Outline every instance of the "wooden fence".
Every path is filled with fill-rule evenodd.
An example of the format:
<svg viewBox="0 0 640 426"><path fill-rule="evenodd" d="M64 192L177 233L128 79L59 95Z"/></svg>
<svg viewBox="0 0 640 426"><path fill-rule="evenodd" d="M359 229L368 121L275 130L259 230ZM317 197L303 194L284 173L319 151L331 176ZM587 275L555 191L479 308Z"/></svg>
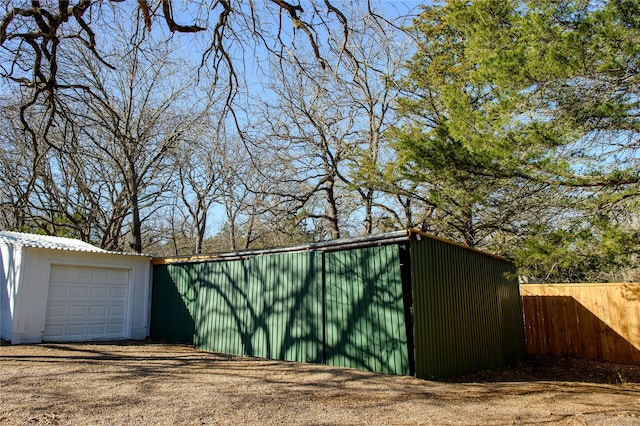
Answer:
<svg viewBox="0 0 640 426"><path fill-rule="evenodd" d="M539 355L549 354L556 355L566 355L620 362L640 363L640 283L623 283L621 284L521 284L520 288L523 304L526 348L529 353Z"/></svg>

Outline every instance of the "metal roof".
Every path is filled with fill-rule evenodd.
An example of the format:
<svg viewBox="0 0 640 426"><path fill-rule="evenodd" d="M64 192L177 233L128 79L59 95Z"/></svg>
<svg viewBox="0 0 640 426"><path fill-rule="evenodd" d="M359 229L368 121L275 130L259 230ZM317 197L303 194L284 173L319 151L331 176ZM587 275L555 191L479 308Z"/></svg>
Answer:
<svg viewBox="0 0 640 426"><path fill-rule="evenodd" d="M77 239L17 232L7 231L0 231L0 242L17 246L25 247L83 252L100 253L126 255L131 255L150 256L142 254L108 251Z"/></svg>
<svg viewBox="0 0 640 426"><path fill-rule="evenodd" d="M346 249L358 247L388 244L409 240L411 233L406 230L402 230L378 235L370 235L361 237L337 239L290 247L282 247L258 250L250 250L213 254L155 258L151 259L153 264L188 263L210 261L240 260L255 256L283 253L288 253L310 251L329 251Z"/></svg>
<svg viewBox="0 0 640 426"><path fill-rule="evenodd" d="M152 258L152 264L192 263L214 261L240 260L255 256L272 254L308 251L331 251L398 243L408 241L413 238L418 239L426 238L436 240L487 256L501 260L505 260L503 257L463 245L459 243L414 229L407 229L375 235L370 235L352 238L345 238L289 247L231 252L225 253Z"/></svg>

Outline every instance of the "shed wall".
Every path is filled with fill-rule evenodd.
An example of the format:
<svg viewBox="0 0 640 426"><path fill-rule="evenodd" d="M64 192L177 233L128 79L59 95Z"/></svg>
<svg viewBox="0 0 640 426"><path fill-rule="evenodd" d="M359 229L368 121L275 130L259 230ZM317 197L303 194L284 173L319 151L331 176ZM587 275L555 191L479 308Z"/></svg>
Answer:
<svg viewBox="0 0 640 426"><path fill-rule="evenodd" d="M306 362L322 362L323 341L322 336L322 265L321 254L316 252L296 253L254 257L245 261L246 285L245 335L244 346L246 355L282 360Z"/></svg>
<svg viewBox="0 0 640 426"><path fill-rule="evenodd" d="M411 242L411 268L413 291L414 327L416 376L422 378L433 378L457 375L489 368L500 367L522 358L525 354L522 316L518 286L515 281L509 279L504 275L514 273L513 264L450 244L444 244L431 238Z"/></svg>
<svg viewBox="0 0 640 426"><path fill-rule="evenodd" d="M325 254L326 294L326 362L330 365L401 375L410 375L409 358L404 314L403 291L400 268L399 245L376 246L352 250L329 252Z"/></svg>
<svg viewBox="0 0 640 426"><path fill-rule="evenodd" d="M506 273L514 273L513 264L438 240L427 238L423 240L355 248L257 255L243 260L217 260L206 262L155 266L152 314L152 337L171 341L192 342L201 349L225 353L304 362L324 362L330 365L403 375L415 374L421 378L444 377L503 365L519 360L524 354L524 340L518 284L504 277Z"/></svg>
<svg viewBox="0 0 640 426"><path fill-rule="evenodd" d="M0 278L0 338L7 340L11 340L13 331L13 318L20 280L21 267L22 249L9 244L0 243L0 267L2 268Z"/></svg>
<svg viewBox="0 0 640 426"><path fill-rule="evenodd" d="M171 341L192 343L200 349L236 355L242 355L303 362L322 362L322 262L320 252L303 252L253 257L249 259L191 264L156 265L154 272L152 323L151 337Z"/></svg>
<svg viewBox="0 0 640 426"><path fill-rule="evenodd" d="M150 294L150 265L148 257L132 256L108 253L98 253L26 247L21 247L21 258L13 258L14 264L8 268L19 272L12 280L7 280L9 287L13 286L13 300L11 337L6 337L14 343L38 343L42 341L45 324L51 265L72 265L92 267L121 268L130 270L131 275L130 290L131 304L127 338L136 339L143 339L147 337L149 330Z"/></svg>
<svg viewBox="0 0 640 426"><path fill-rule="evenodd" d="M409 374L408 355L398 245L330 252L301 252L263 255L241 260L169 265L156 265L154 275L152 322L152 338L192 343L200 349L231 354L304 362L325 362L331 365L395 374Z"/></svg>
<svg viewBox="0 0 640 426"><path fill-rule="evenodd" d="M193 344L194 338L195 321L194 321L197 304L198 284L199 280L198 271L193 265L172 264L168 265L155 265L153 269L152 305L151 316L150 337L178 343Z"/></svg>
<svg viewBox="0 0 640 426"><path fill-rule="evenodd" d="M233 355L244 355L243 341L246 333L245 320L247 305L245 278L245 266L242 261L233 262L196 264L192 266L195 274L199 277L198 284L197 306L194 318L194 343L196 347L206 350L220 352Z"/></svg>

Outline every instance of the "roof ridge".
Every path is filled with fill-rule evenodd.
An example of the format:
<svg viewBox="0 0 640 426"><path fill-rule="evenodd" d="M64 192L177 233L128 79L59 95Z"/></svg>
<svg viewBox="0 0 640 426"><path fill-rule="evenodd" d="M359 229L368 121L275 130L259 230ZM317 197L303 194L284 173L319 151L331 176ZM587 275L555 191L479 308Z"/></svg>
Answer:
<svg viewBox="0 0 640 426"><path fill-rule="evenodd" d="M94 245L81 240L67 237L52 236L12 231L0 231L0 241L6 244L10 244L22 247L41 248L48 249L74 251L84 252L129 255L149 256L144 254L119 252L106 250Z"/></svg>

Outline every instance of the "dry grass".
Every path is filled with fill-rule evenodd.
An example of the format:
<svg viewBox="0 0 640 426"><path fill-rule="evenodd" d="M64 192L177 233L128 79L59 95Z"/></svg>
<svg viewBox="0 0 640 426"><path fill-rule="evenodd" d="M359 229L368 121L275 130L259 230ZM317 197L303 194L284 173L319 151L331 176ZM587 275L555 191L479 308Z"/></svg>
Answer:
<svg viewBox="0 0 640 426"><path fill-rule="evenodd" d="M626 424L640 424L640 366L548 357L532 358L514 368L480 373L443 382L428 381L407 377L389 376L327 366L241 358L201 352L185 346L145 343L119 342L106 344L51 344L0 347L0 424L386 424Z"/></svg>

